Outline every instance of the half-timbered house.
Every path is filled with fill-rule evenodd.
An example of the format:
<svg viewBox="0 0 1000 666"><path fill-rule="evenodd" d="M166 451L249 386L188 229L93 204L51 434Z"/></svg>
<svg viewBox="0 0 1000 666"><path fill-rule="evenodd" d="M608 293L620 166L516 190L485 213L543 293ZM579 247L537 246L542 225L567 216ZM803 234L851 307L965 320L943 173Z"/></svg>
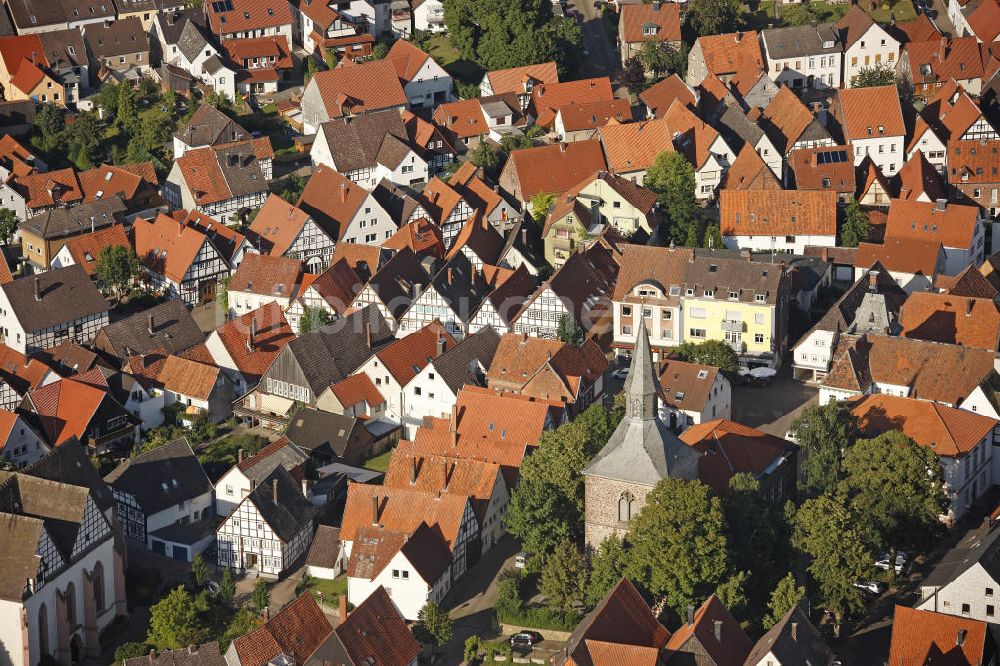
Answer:
<svg viewBox="0 0 1000 666"><path fill-rule="evenodd" d="M446 250L451 248L452 243L466 221L473 214L473 209L463 196L439 178L435 177L430 180L422 191L420 201L422 206L430 214L430 219L438 225L441 230Z"/></svg>
<svg viewBox="0 0 1000 666"><path fill-rule="evenodd" d="M418 298L431 279L412 250L405 248L396 253L383 267L374 273L354 299L351 308L355 309L374 304L394 331L398 328L400 319L407 310L414 299Z"/></svg>
<svg viewBox="0 0 1000 666"><path fill-rule="evenodd" d="M251 456L247 456L241 448L237 453L237 463L224 473L215 484L215 515L222 518L229 517L245 497L280 465L289 472L293 478L300 480L304 478L304 466L310 457L285 437L281 437Z"/></svg>
<svg viewBox="0 0 1000 666"><path fill-rule="evenodd" d="M53 347L67 339L82 343L90 342L108 322L109 305L80 264L53 270L34 276L27 276L0 285L0 342L20 352L29 354Z"/></svg>
<svg viewBox="0 0 1000 666"><path fill-rule="evenodd" d="M197 554L205 550L214 541L213 500L213 487L186 438L182 438L126 460L105 478L112 490L125 537L147 549L173 559L188 562Z"/></svg>
<svg viewBox="0 0 1000 666"><path fill-rule="evenodd" d="M301 261L309 273L320 273L329 265L336 239L330 237L308 214L285 201L275 194L271 194L260 209L249 228L250 238L260 253L275 256L281 256Z"/></svg>
<svg viewBox="0 0 1000 666"><path fill-rule="evenodd" d="M211 333L204 343L215 365L223 369L235 383L237 395L242 395L252 387L257 385L261 376L288 343L296 338L277 303L271 302L221 326ZM291 408L291 402L284 407Z"/></svg>
<svg viewBox="0 0 1000 666"><path fill-rule="evenodd" d="M365 286L347 260L341 259L336 265L332 266L314 279L311 283L307 283L304 276L303 287L298 298L293 301L285 311L285 315L290 325L296 334L300 334L301 318L308 309L319 309L325 311L332 320L339 318L345 314L357 295Z"/></svg>
<svg viewBox="0 0 1000 666"><path fill-rule="evenodd" d="M219 281L229 275L229 267L213 243L204 232L160 213L154 220L136 219L133 228L133 237L137 254L147 279L152 287L172 298L181 298L188 306L214 301Z"/></svg>
<svg viewBox="0 0 1000 666"><path fill-rule="evenodd" d="M278 466L243 499L234 511L217 529L218 566L225 567L247 574L278 578L309 549L314 531L313 519L317 511L303 494L302 486L282 467Z"/></svg>
<svg viewBox="0 0 1000 666"><path fill-rule="evenodd" d="M353 243L378 244L391 237L397 228L391 217L370 192L325 165L320 165L309 179L297 204L299 208L312 217L329 236L339 243Z"/></svg>
<svg viewBox="0 0 1000 666"><path fill-rule="evenodd" d="M60 375L49 366L37 358L30 357L4 344L0 344L0 409L14 411L20 404L24 397L30 389L37 388L60 379Z"/></svg>

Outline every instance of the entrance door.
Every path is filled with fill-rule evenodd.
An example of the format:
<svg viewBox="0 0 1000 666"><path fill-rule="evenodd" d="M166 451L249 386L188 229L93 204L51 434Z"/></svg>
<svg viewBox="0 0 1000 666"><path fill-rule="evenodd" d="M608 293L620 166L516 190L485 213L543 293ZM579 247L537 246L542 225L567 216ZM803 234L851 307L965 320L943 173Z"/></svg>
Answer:
<svg viewBox="0 0 1000 666"><path fill-rule="evenodd" d="M252 553L246 553L244 556L246 570L255 570L257 567L257 555Z"/></svg>
<svg viewBox="0 0 1000 666"><path fill-rule="evenodd" d="M188 550L186 547L175 545L173 545L172 550L172 558L179 561L188 562Z"/></svg>
<svg viewBox="0 0 1000 666"><path fill-rule="evenodd" d="M166 555L165 543L157 540L152 540L152 550L156 553L162 555Z"/></svg>
<svg viewBox="0 0 1000 666"><path fill-rule="evenodd" d="M213 279L209 279L199 282L198 291L198 299L199 303L205 303L212 302L216 299L217 281Z"/></svg>

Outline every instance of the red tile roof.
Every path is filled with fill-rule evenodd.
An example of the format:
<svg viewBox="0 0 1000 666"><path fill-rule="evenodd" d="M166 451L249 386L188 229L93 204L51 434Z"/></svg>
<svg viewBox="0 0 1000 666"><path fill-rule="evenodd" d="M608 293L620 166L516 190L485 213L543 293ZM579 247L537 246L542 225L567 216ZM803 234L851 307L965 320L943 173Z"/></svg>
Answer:
<svg viewBox="0 0 1000 666"><path fill-rule="evenodd" d="M330 390L345 409L364 402L371 408L386 402L385 398L379 391L367 374L360 373L348 377L337 383L331 385Z"/></svg>
<svg viewBox="0 0 1000 666"><path fill-rule="evenodd" d="M837 193L832 191L760 190L721 190L720 195L720 219L721 233L725 236L745 236L806 235L835 236L837 232Z"/></svg>
<svg viewBox="0 0 1000 666"><path fill-rule="evenodd" d="M984 77L984 65L979 43L974 35L965 37L934 39L922 42L912 42L904 46L904 52L910 67L909 73L914 84L918 85L951 79L962 80L978 79Z"/></svg>
<svg viewBox="0 0 1000 666"><path fill-rule="evenodd" d="M965 18L973 32L980 42L986 43L995 42L1000 35L1000 0L981 0L980 4Z"/></svg>
<svg viewBox="0 0 1000 666"><path fill-rule="evenodd" d="M948 203L942 211L935 202L920 202L895 199L890 204L885 233L885 238L919 238L939 241L947 248L971 248L978 221L979 208Z"/></svg>
<svg viewBox="0 0 1000 666"><path fill-rule="evenodd" d="M152 163L131 165L134 169L128 169L125 165L115 166L105 164L86 171L80 172L78 176L85 202L120 194L126 203L133 199L144 184L156 188L158 184L158 180L152 168Z"/></svg>
<svg viewBox="0 0 1000 666"><path fill-rule="evenodd" d="M0 140L0 162L7 166L13 175L20 177L27 176L36 170L32 164L34 157L32 153L9 134L5 134Z"/></svg>
<svg viewBox="0 0 1000 666"><path fill-rule="evenodd" d="M335 631L353 663L375 666L397 666L412 663L421 651L421 646L411 634L399 612L384 588L380 586L361 603Z"/></svg>
<svg viewBox="0 0 1000 666"><path fill-rule="evenodd" d="M282 655L295 655L295 660L305 664L328 638L333 630L325 615L313 598L311 593L307 592L290 603L263 625L246 635L235 639L232 644L242 666L264 666L274 659Z"/></svg>
<svg viewBox="0 0 1000 666"><path fill-rule="evenodd" d="M973 298L935 292L914 292L905 301L899 315L899 322L902 328L901 336L997 351L1000 347L1000 307L990 298Z"/></svg>
<svg viewBox="0 0 1000 666"><path fill-rule="evenodd" d="M881 137L882 136L905 136L906 134L899 97L895 85L875 87L842 89L838 91L841 114L840 120L846 141Z"/></svg>
<svg viewBox="0 0 1000 666"><path fill-rule="evenodd" d="M266 371L283 347L296 337L288 324L278 304L273 301L265 305L225 324L215 331L239 371L244 374L258 377ZM247 346L253 324L257 325L252 350Z"/></svg>
<svg viewBox="0 0 1000 666"><path fill-rule="evenodd" d="M933 277L944 266L943 249L940 242L916 238L891 238L885 240L884 244L868 243L864 242L859 244L855 255L854 264L856 268L869 269L876 260L889 271L912 274L921 274L929 278Z"/></svg>
<svg viewBox="0 0 1000 666"><path fill-rule="evenodd" d="M74 437L82 442L87 428L103 401L107 396L106 392L84 383L65 378L29 392L30 398L48 440L58 446Z"/></svg>
<svg viewBox="0 0 1000 666"><path fill-rule="evenodd" d="M753 644L738 622L713 593L695 612L692 623L686 623L676 630L664 647L667 663L675 653L687 654L701 658L704 651L715 666L742 666L753 648ZM689 646L688 642L693 638L697 641L697 646Z"/></svg>
<svg viewBox="0 0 1000 666"><path fill-rule="evenodd" d="M445 252L440 227L429 220L423 217L403 226L388 239L382 243L382 247L395 250L400 250L407 247L416 254L422 254L438 258L443 258Z"/></svg>
<svg viewBox="0 0 1000 666"><path fill-rule="evenodd" d="M609 169L617 173L625 173L648 169L661 152L674 152L671 130L663 118L632 123L609 123L600 129L599 134L607 159Z"/></svg>
<svg viewBox="0 0 1000 666"><path fill-rule="evenodd" d="M16 179L15 183L24 193L27 207L33 209L51 206L61 203L72 203L83 200L83 195L76 172L72 167L41 173L35 173Z"/></svg>
<svg viewBox="0 0 1000 666"><path fill-rule="evenodd" d="M621 7L619 20L621 24L620 31L625 42L632 43L648 41L667 42L677 42L681 41L680 7L678 3L667 3L653 2L645 4L628 4ZM657 31L654 35L645 35L645 30L651 27Z"/></svg>
<svg viewBox="0 0 1000 666"><path fill-rule="evenodd" d="M789 165L794 174L795 189L804 190L828 190L840 193L849 193L853 196L856 189L856 174L852 157L852 150L850 146L824 146L811 148L799 148L791 151L788 159ZM839 162L820 162L818 155L843 152L846 159Z"/></svg>
<svg viewBox="0 0 1000 666"><path fill-rule="evenodd" d="M206 10L212 32L217 35L240 33L251 31L260 31L267 28L293 24L293 17L289 3L279 0L232 0L229 4L233 9L226 11Z"/></svg>
<svg viewBox="0 0 1000 666"><path fill-rule="evenodd" d="M489 82L493 95L507 93L526 94L526 82L531 81L544 84L557 83L559 79L555 62L546 62L537 64L487 72L486 77Z"/></svg>
<svg viewBox="0 0 1000 666"><path fill-rule="evenodd" d="M167 277L177 283L181 282L203 246L207 241L205 234L165 215L159 214L151 221L140 218L135 220L132 230L136 253L143 264L150 271Z"/></svg>
<svg viewBox="0 0 1000 666"><path fill-rule="evenodd" d="M318 221L323 226L327 227L327 232L334 236L335 241L341 240L356 212L368 198L369 192L362 187L325 165L319 165L309 179L296 206L314 217L318 214L324 218ZM343 245L352 245L345 243L338 243L338 248Z"/></svg>
<svg viewBox="0 0 1000 666"><path fill-rule="evenodd" d="M481 101L477 98L462 100L440 104L434 112L434 121L451 131L459 138L469 138L486 134L490 131L485 115L482 110Z"/></svg>
<svg viewBox="0 0 1000 666"><path fill-rule="evenodd" d="M213 365L207 365L180 357L171 355L166 358L158 374L158 382L168 390L184 396L208 401L219 378L220 369Z"/></svg>
<svg viewBox="0 0 1000 666"><path fill-rule="evenodd" d="M385 59L352 66L342 66L331 70L316 73L309 85L315 83L327 112L330 117L338 117L347 114L354 114L383 109L406 106L406 97L393 64Z"/></svg>
<svg viewBox="0 0 1000 666"><path fill-rule="evenodd" d="M400 39L393 44L385 58L393 64L400 79L404 82L409 82L417 75L424 64L431 57L427 53L412 43L404 39Z"/></svg>
<svg viewBox="0 0 1000 666"><path fill-rule="evenodd" d="M953 666L980 664L984 663L989 628L986 622L974 619L897 605L894 612L892 627L892 637L888 662L891 666L917 664L928 666Z"/></svg>
<svg viewBox="0 0 1000 666"><path fill-rule="evenodd" d="M933 402L884 394L862 396L852 403L852 412L858 419L860 429L867 436L872 437L891 430L901 431L920 445L931 447L938 456L951 457L961 457L977 446L997 425L997 420L970 411L949 407Z"/></svg>
<svg viewBox="0 0 1000 666"><path fill-rule="evenodd" d="M438 355L439 344L443 344L442 352L452 348L457 343L441 323L435 320L419 330L396 340L376 353L375 355L386 369L401 386L406 386L418 372Z"/></svg>
<svg viewBox="0 0 1000 666"><path fill-rule="evenodd" d="M300 260L281 256L261 255L253 253L248 253L238 267L229 284L229 291L292 299L299 293L303 266Z"/></svg>
<svg viewBox="0 0 1000 666"><path fill-rule="evenodd" d="M947 163L950 174L949 180L953 185L970 184L993 184L1000 183L1000 140L985 141L973 140L949 141L947 146L948 150Z"/></svg>
<svg viewBox="0 0 1000 666"><path fill-rule="evenodd" d="M439 532L451 549L456 544L465 509L469 501L467 496L448 493L444 494L408 488L396 488L367 484L349 483L345 508L341 526L341 540L346 541L356 541L358 530L375 525L380 525L389 530L411 535L423 522Z"/></svg>
<svg viewBox="0 0 1000 666"><path fill-rule="evenodd" d="M683 442L696 449L702 454L698 459L699 479L720 495L728 495L730 478L737 473L749 473L759 478L774 462L796 450L794 445L781 438L729 420L717 419L692 426L683 432L680 437Z"/></svg>
<svg viewBox="0 0 1000 666"><path fill-rule="evenodd" d="M555 144L515 150L511 153L505 170L513 165L520 185L522 200L529 201L536 194L540 192L559 194L573 187L585 178L605 169L606 165L600 143L596 139L565 144Z"/></svg>
<svg viewBox="0 0 1000 666"><path fill-rule="evenodd" d="M626 122L631 120L631 107L628 100L622 99L614 99L580 103L572 102L559 108L558 112L565 131L570 132L597 128L605 125L613 119L619 122Z"/></svg>
<svg viewBox="0 0 1000 666"><path fill-rule="evenodd" d="M947 189L937 170L927 159L922 151L917 150L903 166L897 174L900 182L899 199L914 200L924 194L931 202L947 197Z"/></svg>
<svg viewBox="0 0 1000 666"><path fill-rule="evenodd" d="M277 195L272 193L261 207L249 228L262 241L260 251L274 255L283 255L291 246L298 237L309 218L307 213L287 202Z"/></svg>
<svg viewBox="0 0 1000 666"><path fill-rule="evenodd" d="M293 67L294 63L288 47L288 41L280 34L260 37L245 37L238 39L222 40L222 46L229 58L242 67L250 67L252 72L258 69L274 70L287 69ZM260 59L260 64L254 64L253 59Z"/></svg>
<svg viewBox="0 0 1000 666"><path fill-rule="evenodd" d="M697 98L695 94L675 72L640 93L639 98L658 118L663 116L674 100L678 100L683 104L691 108L697 106Z"/></svg>
<svg viewBox="0 0 1000 666"><path fill-rule="evenodd" d="M85 234L68 239L65 246L75 262L83 267L88 275L93 275L96 269L97 260L102 248L108 246L117 246L132 249L123 225L115 224L93 232Z"/></svg>
<svg viewBox="0 0 1000 666"><path fill-rule="evenodd" d="M574 81L537 85L532 89L531 104L535 112L536 124L543 126L549 126L554 121L557 111L562 107L574 102L578 104L601 101L611 101L614 97L610 79L606 77L601 77Z"/></svg>
<svg viewBox="0 0 1000 666"><path fill-rule="evenodd" d="M704 36L699 36L695 46L700 45L703 58L709 72L721 76L735 73L748 62L763 70L763 60L756 30L743 32Z"/></svg>

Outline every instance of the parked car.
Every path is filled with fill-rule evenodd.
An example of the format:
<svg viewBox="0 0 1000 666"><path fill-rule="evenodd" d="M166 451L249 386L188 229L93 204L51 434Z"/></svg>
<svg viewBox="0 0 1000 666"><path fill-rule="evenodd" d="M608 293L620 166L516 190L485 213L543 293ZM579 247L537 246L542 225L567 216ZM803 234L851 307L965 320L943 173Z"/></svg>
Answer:
<svg viewBox="0 0 1000 666"><path fill-rule="evenodd" d="M855 587L873 595L879 595L885 592L888 588L885 583L878 581L861 581L854 584Z"/></svg>
<svg viewBox="0 0 1000 666"><path fill-rule="evenodd" d="M219 584L212 580L207 580L205 583L205 587L210 593L215 594L219 594L221 589Z"/></svg>
<svg viewBox="0 0 1000 666"><path fill-rule="evenodd" d="M518 569L525 569L527 561L530 557L530 553L523 551L516 554L514 563L514 567Z"/></svg>
<svg viewBox="0 0 1000 666"><path fill-rule="evenodd" d="M510 642L512 646L525 646L530 647L543 641L543 637L538 632L532 631L521 631L510 638Z"/></svg>
<svg viewBox="0 0 1000 666"><path fill-rule="evenodd" d="M612 377L616 379L623 380L627 378L629 373L629 368L626 367L616 370L612 373Z"/></svg>
<svg viewBox="0 0 1000 666"><path fill-rule="evenodd" d="M897 552L895 558L894 571L897 575L903 573L907 566L908 562L908 555L904 552ZM875 567L883 571L889 571L889 553L884 553L875 561Z"/></svg>

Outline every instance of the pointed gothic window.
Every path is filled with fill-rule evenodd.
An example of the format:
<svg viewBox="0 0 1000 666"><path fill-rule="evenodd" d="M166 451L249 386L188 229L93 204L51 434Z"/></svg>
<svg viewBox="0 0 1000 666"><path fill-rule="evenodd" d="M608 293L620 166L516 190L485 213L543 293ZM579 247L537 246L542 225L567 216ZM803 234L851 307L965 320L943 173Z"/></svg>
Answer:
<svg viewBox="0 0 1000 666"><path fill-rule="evenodd" d="M635 498L629 491L625 491L620 495L618 510L618 518L620 522L627 522L631 519Z"/></svg>

